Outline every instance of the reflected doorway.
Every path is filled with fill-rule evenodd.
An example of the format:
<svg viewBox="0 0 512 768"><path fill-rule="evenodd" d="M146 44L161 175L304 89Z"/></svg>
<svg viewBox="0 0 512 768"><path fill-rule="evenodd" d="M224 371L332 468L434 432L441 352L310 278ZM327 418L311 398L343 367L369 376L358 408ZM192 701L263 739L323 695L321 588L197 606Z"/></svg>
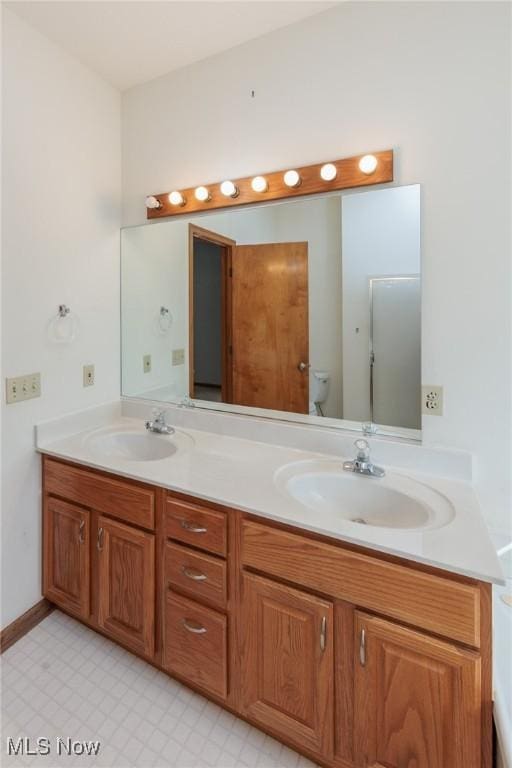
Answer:
<svg viewBox="0 0 512 768"><path fill-rule="evenodd" d="M189 340L189 396L196 399L306 414L309 409L308 261L308 242L275 242L241 245L223 235L191 224L189 228Z"/></svg>
<svg viewBox="0 0 512 768"><path fill-rule="evenodd" d="M216 233L190 224L189 233L189 314L190 336L189 365L189 397L215 402L232 402L231 290L230 279L232 252L235 241Z"/></svg>

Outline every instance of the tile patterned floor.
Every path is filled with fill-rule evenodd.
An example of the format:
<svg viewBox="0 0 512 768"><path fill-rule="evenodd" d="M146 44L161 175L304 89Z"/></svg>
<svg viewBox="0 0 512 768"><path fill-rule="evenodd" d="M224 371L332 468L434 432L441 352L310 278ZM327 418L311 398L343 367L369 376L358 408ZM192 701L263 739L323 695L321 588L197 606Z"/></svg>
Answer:
<svg viewBox="0 0 512 768"><path fill-rule="evenodd" d="M0 764L3 768L23 768L27 766L99 768L276 768L314 768L311 762L193 692L116 645L58 611L54 612L2 655L1 749ZM33 749L38 736L50 739L50 755L24 756L7 755L8 738L29 737ZM57 754L57 737L79 741L101 741L98 756Z"/></svg>

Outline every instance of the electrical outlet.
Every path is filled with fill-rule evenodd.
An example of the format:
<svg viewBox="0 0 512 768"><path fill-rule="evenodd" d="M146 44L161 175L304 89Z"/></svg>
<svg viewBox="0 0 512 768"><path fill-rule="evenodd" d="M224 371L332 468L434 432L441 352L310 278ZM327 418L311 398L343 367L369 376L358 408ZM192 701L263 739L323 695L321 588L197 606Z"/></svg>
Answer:
<svg viewBox="0 0 512 768"><path fill-rule="evenodd" d="M95 382L95 373L94 364L88 365L83 365L83 387L93 386Z"/></svg>
<svg viewBox="0 0 512 768"><path fill-rule="evenodd" d="M33 373L28 375L6 379L6 401L8 405L30 399L41 397L41 378L40 373Z"/></svg>
<svg viewBox="0 0 512 768"><path fill-rule="evenodd" d="M143 356L143 372L148 374L151 370L151 356L152 355L148 354Z"/></svg>
<svg viewBox="0 0 512 768"><path fill-rule="evenodd" d="M442 416L443 412L443 387L438 385L422 385L422 414L429 415Z"/></svg>
<svg viewBox="0 0 512 768"><path fill-rule="evenodd" d="M185 349L176 349L172 351L172 366L180 365L184 364L185 360Z"/></svg>

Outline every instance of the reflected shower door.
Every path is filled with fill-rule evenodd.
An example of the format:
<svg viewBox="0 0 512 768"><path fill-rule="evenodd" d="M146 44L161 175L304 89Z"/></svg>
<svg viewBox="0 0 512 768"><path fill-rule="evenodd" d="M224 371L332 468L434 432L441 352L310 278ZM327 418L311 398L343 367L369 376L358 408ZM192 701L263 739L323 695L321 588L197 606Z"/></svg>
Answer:
<svg viewBox="0 0 512 768"><path fill-rule="evenodd" d="M371 421L377 424L417 429L421 428L421 288L419 276L395 276L370 279L370 395Z"/></svg>

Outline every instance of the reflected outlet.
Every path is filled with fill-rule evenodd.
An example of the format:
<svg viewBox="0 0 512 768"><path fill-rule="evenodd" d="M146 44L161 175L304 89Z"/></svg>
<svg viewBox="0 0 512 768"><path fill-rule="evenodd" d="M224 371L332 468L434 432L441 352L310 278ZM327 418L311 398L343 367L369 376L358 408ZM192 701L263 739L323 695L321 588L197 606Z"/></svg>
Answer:
<svg viewBox="0 0 512 768"><path fill-rule="evenodd" d="M184 364L185 360L185 349L176 349L172 351L172 366L180 365Z"/></svg>
<svg viewBox="0 0 512 768"><path fill-rule="evenodd" d="M83 387L93 386L95 382L95 375L94 364L88 365L83 365Z"/></svg>

